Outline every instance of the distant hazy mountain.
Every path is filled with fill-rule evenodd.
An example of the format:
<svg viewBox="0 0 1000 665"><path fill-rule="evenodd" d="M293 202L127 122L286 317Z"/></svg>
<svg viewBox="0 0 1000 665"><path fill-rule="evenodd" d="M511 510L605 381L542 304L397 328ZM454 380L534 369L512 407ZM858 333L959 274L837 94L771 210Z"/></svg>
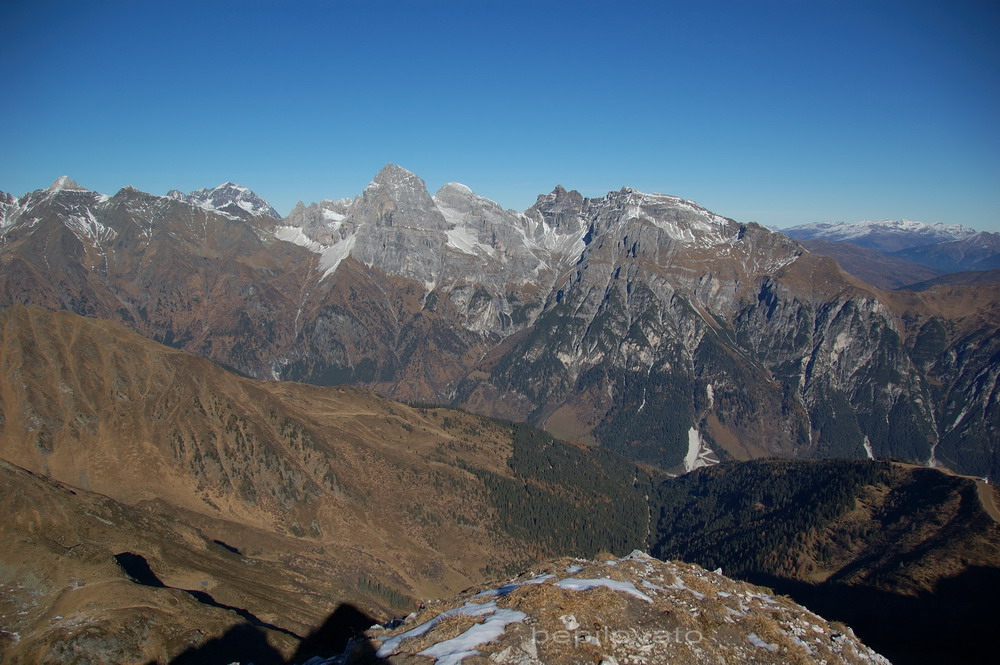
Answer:
<svg viewBox="0 0 1000 665"><path fill-rule="evenodd" d="M888 253L919 246L954 240L959 240L975 234L975 229L955 224L929 223L907 220L883 220L879 221L813 223L782 229L782 233L798 240L824 240L834 242L850 242L856 245L881 252Z"/></svg>
<svg viewBox="0 0 1000 665"><path fill-rule="evenodd" d="M906 285L904 289L919 291L927 290L937 286L958 285L970 286L975 285L1000 284L1000 269L993 270L969 271L950 273L922 282Z"/></svg>
<svg viewBox="0 0 1000 665"><path fill-rule="evenodd" d="M999 269L1000 265L1000 233L981 232L964 238L930 245L914 247L895 252L892 256L915 262L943 272L977 271Z"/></svg>
<svg viewBox="0 0 1000 665"><path fill-rule="evenodd" d="M941 273L1000 268L1000 234L976 231L960 225L929 224L903 220L897 221L807 224L783 230L786 235L797 239L812 251L833 258L850 273L881 288L898 288L907 284L925 281L935 276L931 271Z"/></svg>
<svg viewBox="0 0 1000 665"><path fill-rule="evenodd" d="M800 239L800 243L812 252L832 258L848 273L880 289L890 289L902 287L912 283L931 279L941 274L936 270L909 260L889 255L846 241L839 242L819 239Z"/></svg>

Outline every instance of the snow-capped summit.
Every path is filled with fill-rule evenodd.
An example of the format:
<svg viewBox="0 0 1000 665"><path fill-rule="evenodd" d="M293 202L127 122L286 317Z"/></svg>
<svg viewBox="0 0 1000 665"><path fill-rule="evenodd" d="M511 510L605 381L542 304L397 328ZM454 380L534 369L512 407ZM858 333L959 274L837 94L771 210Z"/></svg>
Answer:
<svg viewBox="0 0 1000 665"><path fill-rule="evenodd" d="M464 184L456 182L448 182L440 188L439 193L443 191L450 191L459 194L470 195L474 194L473 190Z"/></svg>
<svg viewBox="0 0 1000 665"><path fill-rule="evenodd" d="M840 222L826 222L806 224L785 229L782 233L798 240L824 240L834 242L848 242L879 251L889 252L942 242L962 239L977 233L974 229L958 224L930 223L910 220L881 220L882 221Z"/></svg>
<svg viewBox="0 0 1000 665"><path fill-rule="evenodd" d="M273 219L281 219L281 215L264 199L249 189L236 183L226 182L216 187L196 190L186 194L174 189L167 193L168 197L194 204L204 208L243 218L248 216L257 217L269 217Z"/></svg>

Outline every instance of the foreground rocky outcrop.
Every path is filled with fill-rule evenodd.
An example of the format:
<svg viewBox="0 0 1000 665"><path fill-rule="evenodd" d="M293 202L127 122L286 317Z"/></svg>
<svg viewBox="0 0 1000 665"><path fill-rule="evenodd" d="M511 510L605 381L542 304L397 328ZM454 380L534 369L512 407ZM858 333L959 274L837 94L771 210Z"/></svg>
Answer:
<svg viewBox="0 0 1000 665"><path fill-rule="evenodd" d="M859 641L848 627L830 623L788 599L775 596L768 589L736 581L690 564L660 561L637 551L626 557L595 561L557 559L496 588L473 589L454 600L435 602L394 628L376 627L366 633L370 642L357 643L348 660L359 661L373 655L394 664L510 663L519 665L577 663L674 663L678 664L725 663L889 663Z"/></svg>

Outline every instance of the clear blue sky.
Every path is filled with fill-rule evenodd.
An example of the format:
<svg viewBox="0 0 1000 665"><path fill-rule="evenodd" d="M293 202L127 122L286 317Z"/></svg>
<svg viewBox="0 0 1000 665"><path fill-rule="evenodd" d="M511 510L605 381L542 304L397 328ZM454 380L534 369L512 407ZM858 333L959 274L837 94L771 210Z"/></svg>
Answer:
<svg viewBox="0 0 1000 665"><path fill-rule="evenodd" d="M595 197L624 185L682 196L737 220L782 226L813 221L900 218L958 223L1000 231L1000 4L994 0L848 0L632 2L546 2L538 0L285 1L65 2L7 0L0 8L0 77L4 93L0 113L0 189L22 195L66 173L90 189L112 194L127 183L156 194L235 181L253 188L285 214L295 202L356 195L384 163L393 161L421 175L432 190L453 179L510 208L523 209L558 183Z"/></svg>

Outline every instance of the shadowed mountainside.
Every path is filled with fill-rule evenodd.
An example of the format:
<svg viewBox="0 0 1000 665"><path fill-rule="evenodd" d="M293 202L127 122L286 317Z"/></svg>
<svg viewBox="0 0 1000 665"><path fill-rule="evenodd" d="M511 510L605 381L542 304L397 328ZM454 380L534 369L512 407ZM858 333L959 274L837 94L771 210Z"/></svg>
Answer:
<svg viewBox="0 0 1000 665"><path fill-rule="evenodd" d="M987 634L1000 578L1000 527L984 508L975 480L928 469L885 462L835 461L806 462L764 460L736 465L726 464L700 470L659 486L660 518L651 552L662 558L678 558L711 568L720 567L729 575L774 587L827 618L842 620L853 627L860 637L896 663L932 663L946 661L959 643L964 654L984 654L990 651Z"/></svg>

